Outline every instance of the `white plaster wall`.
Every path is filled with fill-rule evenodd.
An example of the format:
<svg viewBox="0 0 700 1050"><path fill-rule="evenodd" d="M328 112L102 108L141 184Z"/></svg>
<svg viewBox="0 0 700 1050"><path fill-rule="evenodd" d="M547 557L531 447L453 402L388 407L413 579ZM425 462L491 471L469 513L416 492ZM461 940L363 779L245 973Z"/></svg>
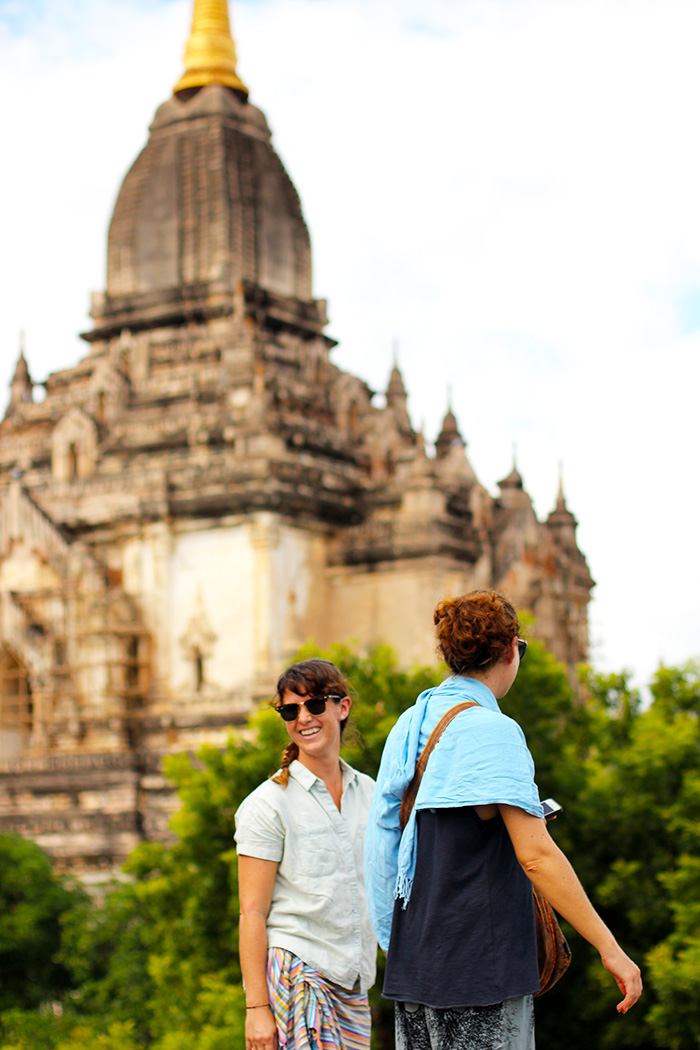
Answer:
<svg viewBox="0 0 700 1050"><path fill-rule="evenodd" d="M183 645L193 618L198 615L204 619L215 636L210 653L205 662L205 683L227 694L250 681L253 672L252 649L253 569L248 526L240 525L176 533L164 522L145 527L140 535L129 540L123 549L123 586L138 600L147 628L153 637L155 670L160 691L172 695L193 693L194 670Z"/></svg>
<svg viewBox="0 0 700 1050"><path fill-rule="evenodd" d="M238 525L183 534L174 537L168 564L167 599L168 603L167 644L170 671L169 680L173 692L191 694L193 690L193 667L187 657L182 642L191 633L192 619L202 617L215 636L210 654L205 661L206 686L224 695L249 684L254 677L254 618L255 582L249 525Z"/></svg>
<svg viewBox="0 0 700 1050"><path fill-rule="evenodd" d="M260 514L244 523L175 533L165 522L145 527L140 535L129 540L123 548L123 585L138 600L147 626L154 639L156 672L163 690L171 695L192 696L195 672L182 641L192 635L193 621L200 620L216 636L205 662L205 694L225 696L235 691L269 686L298 647L310 639L319 641L326 623L326 538L323 534L289 526L275 514Z"/></svg>
<svg viewBox="0 0 700 1050"><path fill-rule="evenodd" d="M326 559L326 540L324 536L284 525L279 529L279 542L270 550L271 574L276 582L270 596L270 659L276 675L284 668L300 646L309 641L320 642L326 619L327 587L325 571Z"/></svg>
<svg viewBox="0 0 700 1050"><path fill-rule="evenodd" d="M153 651L154 669L158 685L167 691L171 674L168 579L173 536L170 527L165 521L145 526L139 536L129 539L123 548L122 557L123 585L125 590L136 598L143 616L145 625L153 640Z"/></svg>
<svg viewBox="0 0 700 1050"><path fill-rule="evenodd" d="M410 667L416 664L433 665L438 662L432 616L438 600L463 593L475 586L471 575L435 561L427 565L398 564L372 573L354 571L350 569L334 569L329 571L330 603L327 644L333 641L350 643L361 646L386 643L395 650L400 666Z"/></svg>

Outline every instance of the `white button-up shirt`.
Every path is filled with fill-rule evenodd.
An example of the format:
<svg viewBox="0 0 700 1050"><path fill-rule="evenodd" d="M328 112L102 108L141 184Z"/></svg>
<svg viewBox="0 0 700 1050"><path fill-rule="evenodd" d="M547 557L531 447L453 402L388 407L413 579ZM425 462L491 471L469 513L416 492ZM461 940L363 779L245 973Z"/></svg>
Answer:
<svg viewBox="0 0 700 1050"><path fill-rule="evenodd" d="M267 923L268 945L289 950L328 979L346 989L354 988L358 979L363 993L374 984L377 948L368 913L363 876L363 845L367 818L374 782L369 776L356 771L341 759L343 785L340 812L322 781L297 760L290 763L287 788L270 780L262 784L242 802L236 814L236 845L239 854L277 862L278 866Z"/></svg>

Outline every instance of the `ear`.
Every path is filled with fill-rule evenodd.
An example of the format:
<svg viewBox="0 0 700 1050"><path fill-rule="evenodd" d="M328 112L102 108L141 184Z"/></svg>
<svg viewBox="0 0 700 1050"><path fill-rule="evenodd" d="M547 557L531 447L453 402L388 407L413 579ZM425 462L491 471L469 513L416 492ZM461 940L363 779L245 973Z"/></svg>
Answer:
<svg viewBox="0 0 700 1050"><path fill-rule="evenodd" d="M349 696L344 696L341 700L338 705L341 721L348 717L353 702Z"/></svg>
<svg viewBox="0 0 700 1050"><path fill-rule="evenodd" d="M506 663L510 664L515 658L516 654L518 650L518 636L515 636L512 641L510 647L504 657Z"/></svg>

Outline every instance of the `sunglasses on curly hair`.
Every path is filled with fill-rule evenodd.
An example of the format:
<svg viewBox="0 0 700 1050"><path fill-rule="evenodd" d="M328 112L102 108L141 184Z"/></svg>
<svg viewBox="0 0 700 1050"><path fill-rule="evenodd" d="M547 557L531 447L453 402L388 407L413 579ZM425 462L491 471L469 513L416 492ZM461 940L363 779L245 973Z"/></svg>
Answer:
<svg viewBox="0 0 700 1050"><path fill-rule="evenodd" d="M298 703L292 703L280 704L275 708L285 722L291 722L298 718L301 706L305 706L309 714L314 715L321 715L326 709L327 701L331 700L338 704L343 698L339 695L329 694L323 697L308 697Z"/></svg>

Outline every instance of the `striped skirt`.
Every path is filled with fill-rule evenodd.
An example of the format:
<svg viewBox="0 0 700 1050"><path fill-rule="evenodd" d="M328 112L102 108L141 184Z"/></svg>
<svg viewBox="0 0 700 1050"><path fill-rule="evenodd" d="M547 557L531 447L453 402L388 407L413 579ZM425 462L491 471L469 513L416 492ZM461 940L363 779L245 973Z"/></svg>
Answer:
<svg viewBox="0 0 700 1050"><path fill-rule="evenodd" d="M268 950L267 976L269 997L278 1030L280 1048L286 1050L370 1050L370 1015L367 995L344 989L329 981L289 951L273 947Z"/></svg>

